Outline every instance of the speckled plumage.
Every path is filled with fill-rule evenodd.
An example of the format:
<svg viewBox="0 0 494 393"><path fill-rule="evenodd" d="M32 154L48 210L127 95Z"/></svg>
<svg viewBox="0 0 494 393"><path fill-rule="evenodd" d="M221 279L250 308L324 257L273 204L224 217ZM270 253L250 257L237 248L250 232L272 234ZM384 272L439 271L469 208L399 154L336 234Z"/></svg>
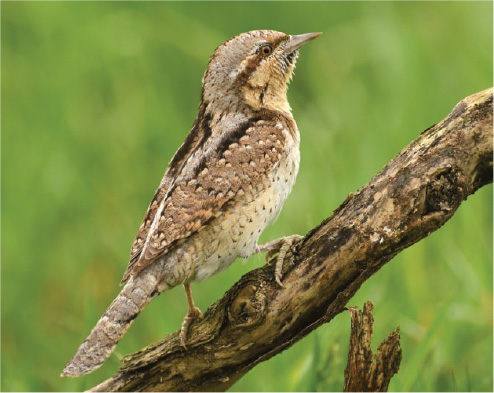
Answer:
<svg viewBox="0 0 494 393"><path fill-rule="evenodd" d="M183 329L184 337L189 323L201 313L193 305L188 284L193 281L201 281L225 269L239 257L246 258L259 251L257 242L264 228L276 218L295 181L299 165L299 133L286 98L287 85L292 75L299 47L320 34L293 36L273 31L254 31L236 36L218 47L211 57L203 81L203 88L199 113L190 133L171 161L145 216L132 247L130 262L122 280L125 286L64 370L61 376L77 376L90 372L100 366L110 354L133 320L150 300L166 289L182 284L186 286L191 309Z"/></svg>

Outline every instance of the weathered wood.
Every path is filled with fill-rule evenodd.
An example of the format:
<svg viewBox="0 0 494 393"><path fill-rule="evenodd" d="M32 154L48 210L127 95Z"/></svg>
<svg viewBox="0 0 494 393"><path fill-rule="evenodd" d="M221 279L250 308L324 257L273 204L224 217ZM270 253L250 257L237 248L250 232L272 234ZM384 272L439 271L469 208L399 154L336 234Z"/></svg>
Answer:
<svg viewBox="0 0 494 393"><path fill-rule="evenodd" d="M395 331L390 333L386 339L378 346L378 354L373 354L371 348L371 343L373 332L374 317L372 313L373 307L372 302L367 301L362 312L354 308L349 308L351 319L351 331L348 360L347 366L345 370L345 377L344 392L387 392L390 381L393 375L398 372L402 357L402 351L400 345L400 341L399 326Z"/></svg>
<svg viewBox="0 0 494 393"><path fill-rule="evenodd" d="M256 365L281 352L345 309L346 304L364 282L397 254L439 228L452 217L461 202L481 187L492 182L493 148L492 115L492 88L468 97L460 102L446 119L426 130L394 158L365 186L354 194L350 194L332 216L325 220L294 245L292 254L287 254L283 274L284 288L280 288L273 278L273 265L254 270L245 275L220 299L209 308L202 320L194 322L190 328L187 350L182 347L177 332L154 344L123 359L123 365L115 376L92 389L96 391L222 391L227 389Z"/></svg>

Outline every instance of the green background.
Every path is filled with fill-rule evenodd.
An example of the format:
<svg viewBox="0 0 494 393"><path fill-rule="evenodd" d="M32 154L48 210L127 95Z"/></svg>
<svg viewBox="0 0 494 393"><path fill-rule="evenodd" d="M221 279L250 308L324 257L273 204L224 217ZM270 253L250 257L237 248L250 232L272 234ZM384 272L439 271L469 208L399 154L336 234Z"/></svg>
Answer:
<svg viewBox="0 0 494 393"><path fill-rule="evenodd" d="M444 118L461 98L492 86L492 3L488 2L368 2L135 3L129 2L1 2L2 142L1 390L52 391L87 389L114 374L120 358L178 329L187 310L185 294L181 287L163 294L144 310L106 364L93 374L77 379L59 379L59 373L119 290L119 282L128 261L130 245L167 164L192 125L198 107L202 75L214 48L235 34L254 29L276 29L292 34L320 31L325 34L302 49L295 77L287 94L301 133L301 166L296 185L277 222L264 232L261 242L295 233L304 234L333 212L349 193L357 190L424 129ZM368 298L375 303L375 346L400 324L403 352L400 372L391 382L390 391L493 391L493 354L492 185L473 194L442 229L402 253L364 284L348 305L362 305ZM343 313L283 353L257 367L232 387L232 391L341 391L349 337L349 314ZM240 261L221 274L193 287L196 303L204 311L244 273L263 264L262 256L254 256L245 264Z"/></svg>

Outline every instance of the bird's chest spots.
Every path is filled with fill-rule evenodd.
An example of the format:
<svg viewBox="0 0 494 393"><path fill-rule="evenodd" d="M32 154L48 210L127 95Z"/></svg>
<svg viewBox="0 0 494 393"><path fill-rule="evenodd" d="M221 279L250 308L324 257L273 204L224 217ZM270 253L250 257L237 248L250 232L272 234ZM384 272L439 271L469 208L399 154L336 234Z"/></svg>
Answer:
<svg viewBox="0 0 494 393"><path fill-rule="evenodd" d="M249 191L233 199L221 215L215 219L217 225L209 225L202 235L203 251L209 256L196 267L194 280L201 281L225 269L238 257L247 258L256 252L257 242L261 234L268 224L274 221L278 216L284 203L292 188L298 171L299 163L299 155L298 146L294 145L293 148L287 149L286 153L279 162L267 176Z"/></svg>

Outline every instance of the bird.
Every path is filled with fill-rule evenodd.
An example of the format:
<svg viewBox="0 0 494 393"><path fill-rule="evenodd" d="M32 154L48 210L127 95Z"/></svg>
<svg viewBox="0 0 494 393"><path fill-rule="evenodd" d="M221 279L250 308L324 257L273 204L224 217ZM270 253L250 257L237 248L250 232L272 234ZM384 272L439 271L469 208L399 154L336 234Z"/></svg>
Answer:
<svg viewBox="0 0 494 393"><path fill-rule="evenodd" d="M255 30L237 35L218 46L211 56L202 80L202 91L198 114L188 135L171 160L145 215L132 246L130 260L121 282L123 288L63 370L61 377L75 377L90 373L102 365L112 352L133 321L149 302L163 292L176 286L183 285L188 299L189 309L180 331L181 343L186 351L187 330L193 321L203 316L193 302L190 282L200 282L224 270L238 258L245 259L260 252L268 251L267 259L277 253L275 279L282 287L281 270L284 255L298 235L289 236L258 246L258 239L267 225L276 219L295 182L300 162L300 135L287 99L287 91L301 47L322 33L291 35L272 30Z"/></svg>

